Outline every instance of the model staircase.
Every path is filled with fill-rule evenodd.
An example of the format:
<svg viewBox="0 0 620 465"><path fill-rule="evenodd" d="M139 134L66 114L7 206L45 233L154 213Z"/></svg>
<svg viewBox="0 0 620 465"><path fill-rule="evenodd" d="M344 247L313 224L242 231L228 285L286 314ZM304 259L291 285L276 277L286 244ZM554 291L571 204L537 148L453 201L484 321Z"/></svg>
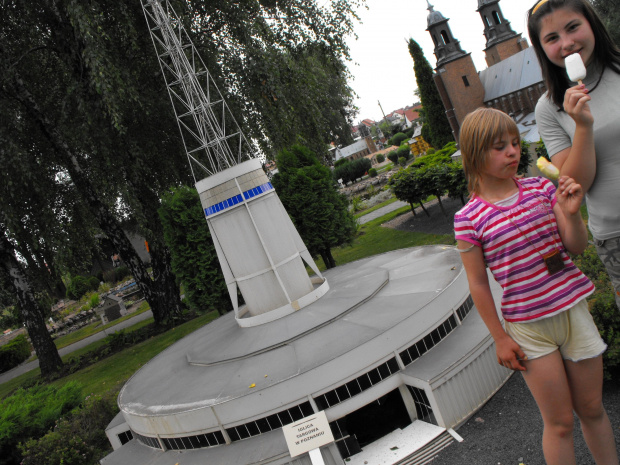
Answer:
<svg viewBox="0 0 620 465"><path fill-rule="evenodd" d="M455 441L454 437L447 431L445 431L427 444L410 455L392 465L422 465L430 463L436 457L440 451L447 447Z"/></svg>

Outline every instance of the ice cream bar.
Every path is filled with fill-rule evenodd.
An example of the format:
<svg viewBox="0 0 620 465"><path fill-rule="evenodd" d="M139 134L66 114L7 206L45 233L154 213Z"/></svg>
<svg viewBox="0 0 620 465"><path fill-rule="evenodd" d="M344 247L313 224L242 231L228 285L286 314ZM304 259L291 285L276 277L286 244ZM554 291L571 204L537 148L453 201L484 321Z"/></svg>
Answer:
<svg viewBox="0 0 620 465"><path fill-rule="evenodd" d="M579 53L573 53L565 58L565 64L567 73L570 80L574 82L578 82L581 86L583 80L586 76L586 69Z"/></svg>
<svg viewBox="0 0 620 465"><path fill-rule="evenodd" d="M557 167L551 163L544 157L541 157L537 159L536 165L543 175L548 178L552 180L558 180L560 173Z"/></svg>

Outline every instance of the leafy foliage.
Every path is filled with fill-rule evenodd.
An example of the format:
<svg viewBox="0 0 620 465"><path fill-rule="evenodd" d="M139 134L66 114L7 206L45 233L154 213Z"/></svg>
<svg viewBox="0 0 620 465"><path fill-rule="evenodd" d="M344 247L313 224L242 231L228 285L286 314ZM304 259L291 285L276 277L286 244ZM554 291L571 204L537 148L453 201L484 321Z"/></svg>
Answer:
<svg viewBox="0 0 620 465"><path fill-rule="evenodd" d="M383 163L385 160L385 156L382 154L378 154L376 157L378 163Z"/></svg>
<svg viewBox="0 0 620 465"><path fill-rule="evenodd" d="M206 220L204 215L196 189L184 186L173 189L163 197L159 213L164 229L164 236L172 257L172 268L177 278L183 285L187 299L191 308L204 312L215 309L224 315L231 306L229 295Z"/></svg>
<svg viewBox="0 0 620 465"><path fill-rule="evenodd" d="M411 157L411 150L410 146L406 143L402 144L397 150L397 154L399 158L405 158L405 160L409 160Z"/></svg>
<svg viewBox="0 0 620 465"><path fill-rule="evenodd" d="M20 454L17 445L31 438L37 438L43 436L55 423L60 417L81 403L81 387L76 383L70 382L59 388L48 386L36 386L28 390L20 389L11 396L0 402L0 465L11 465L20 463Z"/></svg>
<svg viewBox="0 0 620 465"><path fill-rule="evenodd" d="M331 253L331 248L351 242L356 228L354 219L348 209L346 198L335 189L331 171L321 164L314 154L306 146L294 145L288 150L281 151L277 157L279 171L274 177L272 182L282 202L310 253L314 257L321 255L329 268L335 266ZM356 162L364 161L371 163L366 159L360 159L337 169L360 165Z"/></svg>
<svg viewBox="0 0 620 465"><path fill-rule="evenodd" d="M522 175L526 175L530 166L532 162L529 150L530 149L530 145L527 141L523 140L521 142L521 155L517 171L518 174Z"/></svg>
<svg viewBox="0 0 620 465"><path fill-rule="evenodd" d="M23 457L21 465L80 465L88 463L96 463L110 447L105 431L106 427L119 410L114 397L110 395L106 398L89 396L82 405L57 421L54 428L46 433L43 437L31 439L19 446Z"/></svg>
<svg viewBox="0 0 620 465"><path fill-rule="evenodd" d="M74 300L78 300L85 294L89 291L93 291L97 290L99 285L99 281L96 277L92 276L79 276L79 275L71 278L69 285L67 287L67 296Z"/></svg>
<svg viewBox="0 0 620 465"><path fill-rule="evenodd" d="M404 142L402 141L406 141L408 138L406 134L402 132L400 132L396 134L387 142L391 145L398 146L399 146Z"/></svg>
<svg viewBox="0 0 620 465"><path fill-rule="evenodd" d="M31 353L31 347L27 339L24 335L19 335L6 344L0 347L0 374L17 366L29 358Z"/></svg>
<svg viewBox="0 0 620 465"><path fill-rule="evenodd" d="M399 156L397 152L397 149L390 151L387 155L387 157L392 163L397 164L398 162Z"/></svg>
<svg viewBox="0 0 620 465"><path fill-rule="evenodd" d="M615 293L604 265L598 256L594 245L590 244L581 255L573 257L573 261L579 269L585 273L596 286L595 293L588 299L591 313L602 337L608 346L608 350L603 355L606 378L610 379L612 371L617 371L620 366L620 316L615 299Z"/></svg>
<svg viewBox="0 0 620 465"><path fill-rule="evenodd" d="M611 37L615 44L620 44L620 9L617 0L594 0L591 2L603 20Z"/></svg>
<svg viewBox="0 0 620 465"><path fill-rule="evenodd" d="M543 157L547 159L549 161L551 161L549 156L545 145L541 138L540 139L535 149L536 154L538 158Z"/></svg>
<svg viewBox="0 0 620 465"><path fill-rule="evenodd" d="M368 171L369 176L372 178L376 177L377 175L377 170L374 168L370 168Z"/></svg>
<svg viewBox="0 0 620 465"><path fill-rule="evenodd" d="M425 57L421 48L417 42L410 38L409 45L409 50L414 62L414 70L422 107L421 111L424 125L422 131L423 138L430 144L435 147L442 147L449 142L454 140L450 125L445 114L445 109L438 91L433 79L433 70Z"/></svg>
<svg viewBox="0 0 620 465"><path fill-rule="evenodd" d="M333 172L333 177L335 180L342 179L344 184L350 182L354 182L365 175L372 166L372 163L366 158L362 158L355 160L337 167ZM281 152L282 156L285 156L286 151Z"/></svg>

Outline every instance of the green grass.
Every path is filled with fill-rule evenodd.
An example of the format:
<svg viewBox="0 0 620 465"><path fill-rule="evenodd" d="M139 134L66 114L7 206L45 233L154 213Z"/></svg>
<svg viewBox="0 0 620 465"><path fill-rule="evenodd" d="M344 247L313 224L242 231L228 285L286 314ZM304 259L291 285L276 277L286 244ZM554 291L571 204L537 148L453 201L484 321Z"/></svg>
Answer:
<svg viewBox="0 0 620 465"><path fill-rule="evenodd" d="M153 357L175 342L218 317L218 312L210 312L185 323L166 332L111 356L75 373L50 383L56 386L60 386L72 380L79 382L83 387L84 396L91 394L103 394L113 391L118 391L130 376ZM38 368L0 385L0 399L9 395L20 386L34 379L41 374ZM63 357L64 362L71 358L96 349L103 345L103 341L98 341L85 348L71 353ZM148 324L150 320L146 320L130 327L125 331L133 331Z"/></svg>
<svg viewBox="0 0 620 465"><path fill-rule="evenodd" d="M431 244L454 244L454 237L450 235L437 235L403 231L381 226L382 224L410 211L410 206L403 206L395 211L362 225L352 245L332 249L332 253L337 265L341 265L374 255L398 249ZM325 270L325 265L320 257L316 262L320 270Z"/></svg>

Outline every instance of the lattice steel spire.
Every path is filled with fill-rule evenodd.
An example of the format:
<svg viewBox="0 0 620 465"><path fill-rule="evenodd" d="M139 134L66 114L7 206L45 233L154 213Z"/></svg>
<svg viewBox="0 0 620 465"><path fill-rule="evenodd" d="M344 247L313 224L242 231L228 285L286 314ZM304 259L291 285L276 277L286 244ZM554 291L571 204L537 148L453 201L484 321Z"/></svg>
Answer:
<svg viewBox="0 0 620 465"><path fill-rule="evenodd" d="M253 147L246 139L219 90L177 15L167 0L142 0L142 5L175 113L195 181L232 167L245 160L256 157L256 152ZM196 178L195 165L205 171L206 176Z"/></svg>

